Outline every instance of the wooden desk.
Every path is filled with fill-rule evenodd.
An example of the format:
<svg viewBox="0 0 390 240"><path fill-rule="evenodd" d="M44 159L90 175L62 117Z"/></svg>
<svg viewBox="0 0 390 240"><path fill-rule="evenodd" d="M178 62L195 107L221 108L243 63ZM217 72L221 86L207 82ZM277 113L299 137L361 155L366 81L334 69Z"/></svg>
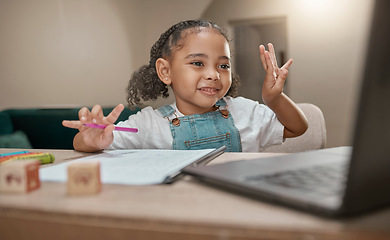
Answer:
<svg viewBox="0 0 390 240"><path fill-rule="evenodd" d="M66 195L66 185L62 183L43 182L41 188L28 194L0 194L0 239L103 239L107 240L122 239L141 240L158 239L178 239L182 240L203 239L300 239L304 240L325 239L371 239L390 239L390 208L353 218L337 220L320 218L306 213L270 204L201 184L188 176L171 185L135 186L113 185L104 185L101 193L93 196L73 197ZM269 153L225 153L212 162L213 163L242 159L248 159L273 155ZM68 150L40 150L54 154L58 163L89 155L89 154ZM0 153L14 151L11 149L0 149Z"/></svg>

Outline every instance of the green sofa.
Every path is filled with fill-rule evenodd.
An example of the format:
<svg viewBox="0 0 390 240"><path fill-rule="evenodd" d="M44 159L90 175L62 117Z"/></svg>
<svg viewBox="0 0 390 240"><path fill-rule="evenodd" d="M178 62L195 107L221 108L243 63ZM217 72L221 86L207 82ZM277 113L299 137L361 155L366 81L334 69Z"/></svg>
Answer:
<svg viewBox="0 0 390 240"><path fill-rule="evenodd" d="M62 127L62 120L77 120L79 108L70 108L68 109L9 109L0 111L0 148L23 148L46 149L73 149L73 138L78 131L79 130ZM132 114L134 114L140 110L139 108L132 110L125 108L116 122L125 120ZM109 114L114 107L105 107L103 110L105 116Z"/></svg>

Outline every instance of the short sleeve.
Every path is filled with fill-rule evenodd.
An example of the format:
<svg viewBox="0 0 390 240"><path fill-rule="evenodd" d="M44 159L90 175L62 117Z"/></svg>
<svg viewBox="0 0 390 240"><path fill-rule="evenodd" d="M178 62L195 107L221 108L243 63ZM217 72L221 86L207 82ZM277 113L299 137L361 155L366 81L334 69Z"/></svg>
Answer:
<svg viewBox="0 0 390 240"><path fill-rule="evenodd" d="M245 152L258 152L262 149L271 145L282 144L284 140L283 137L284 127L277 118L275 113L270 108L265 105L252 100L241 97L233 98L227 96L226 100L228 104L228 109L231 113L234 120L235 125L239 131L243 150Z"/></svg>

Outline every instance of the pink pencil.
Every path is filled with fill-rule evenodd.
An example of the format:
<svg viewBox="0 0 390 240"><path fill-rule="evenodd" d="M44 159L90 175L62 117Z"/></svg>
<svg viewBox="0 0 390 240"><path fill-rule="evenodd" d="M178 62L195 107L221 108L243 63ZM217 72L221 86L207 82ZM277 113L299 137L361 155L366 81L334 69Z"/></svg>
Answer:
<svg viewBox="0 0 390 240"><path fill-rule="evenodd" d="M119 127L118 127L114 127L116 128L113 130L121 131L130 132L134 132L134 133L138 132L138 129L136 128ZM91 127L91 128L104 129L108 126L107 125L103 125L90 123L88 124L84 124L84 126Z"/></svg>

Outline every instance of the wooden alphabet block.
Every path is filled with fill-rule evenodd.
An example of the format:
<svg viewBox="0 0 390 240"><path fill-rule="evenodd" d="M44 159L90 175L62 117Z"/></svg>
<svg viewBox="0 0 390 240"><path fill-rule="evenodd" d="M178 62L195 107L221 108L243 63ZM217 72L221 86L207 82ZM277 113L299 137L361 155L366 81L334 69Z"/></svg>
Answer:
<svg viewBox="0 0 390 240"><path fill-rule="evenodd" d="M0 192L7 192L22 193L29 192L36 189L40 188L39 170L40 162L36 160L15 160L0 164Z"/></svg>
<svg viewBox="0 0 390 240"><path fill-rule="evenodd" d="M67 191L69 195L80 195L95 194L101 191L102 186L100 176L100 162L78 162L74 163L68 165L68 174Z"/></svg>

